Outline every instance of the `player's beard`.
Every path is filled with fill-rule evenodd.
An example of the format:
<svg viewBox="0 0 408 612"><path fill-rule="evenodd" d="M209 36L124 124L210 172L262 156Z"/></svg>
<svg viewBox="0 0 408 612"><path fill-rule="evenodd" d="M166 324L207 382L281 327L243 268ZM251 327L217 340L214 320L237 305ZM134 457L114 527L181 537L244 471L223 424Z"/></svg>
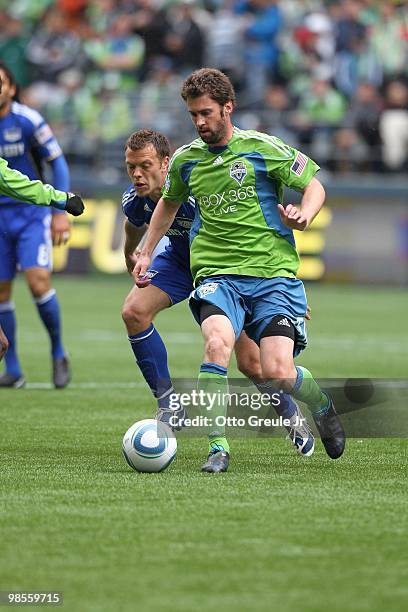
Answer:
<svg viewBox="0 0 408 612"><path fill-rule="evenodd" d="M204 134L199 133L200 137L206 144L211 145L215 145L220 141L224 140L226 134L227 128L224 111L221 109L220 116L220 120L218 120L214 129L208 129L208 132Z"/></svg>

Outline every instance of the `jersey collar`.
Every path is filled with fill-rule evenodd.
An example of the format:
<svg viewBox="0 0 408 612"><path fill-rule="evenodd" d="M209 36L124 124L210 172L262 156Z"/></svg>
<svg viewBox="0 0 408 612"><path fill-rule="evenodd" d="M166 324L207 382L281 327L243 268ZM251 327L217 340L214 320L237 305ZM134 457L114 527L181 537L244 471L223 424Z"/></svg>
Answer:
<svg viewBox="0 0 408 612"><path fill-rule="evenodd" d="M236 136L236 128L234 125L234 130L232 135L230 139L226 145L220 146L208 146L208 150L210 153L219 154L229 148L229 146L235 138Z"/></svg>

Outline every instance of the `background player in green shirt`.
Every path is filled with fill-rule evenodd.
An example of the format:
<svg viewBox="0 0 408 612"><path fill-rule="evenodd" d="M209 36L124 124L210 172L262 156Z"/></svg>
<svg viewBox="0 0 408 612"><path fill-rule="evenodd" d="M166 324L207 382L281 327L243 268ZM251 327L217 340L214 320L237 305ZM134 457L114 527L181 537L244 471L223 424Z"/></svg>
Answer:
<svg viewBox="0 0 408 612"><path fill-rule="evenodd" d="M306 299L303 283L296 278L299 262L292 230L302 231L308 227L324 203L325 193L322 184L314 177L319 167L305 155L274 137L254 131L243 131L233 126L231 118L235 102L235 92L227 76L215 69L201 69L192 73L184 82L181 93L199 135L198 139L176 151L171 160L163 192L151 221L148 236L134 271L135 278L143 276L149 264L152 250L172 222L181 203L191 194L196 200L196 216L190 233L191 255L191 268L196 288L190 299L190 308L201 327L205 343L205 354L199 377L200 385L207 389L227 391L227 369L235 341L243 329L260 347L262 373L272 389L282 388L309 406L327 452L331 458L338 458L344 452L345 436L331 400L320 388L307 369L295 366L293 359L307 344L304 320L306 312ZM210 472L227 471L229 460L229 445L220 427L210 432L210 452L202 470ZM285 184L303 193L300 206L282 205ZM219 414L225 413L225 406L220 401Z"/></svg>
<svg viewBox="0 0 408 612"><path fill-rule="evenodd" d="M33 205L53 207L66 211L74 216L78 216L82 214L84 210L84 205L80 196L70 193L63 192L56 189L49 184L45 184L38 180L31 180L25 175L16 170L9 168L6 160L0 157L0 193L7 196Z"/></svg>

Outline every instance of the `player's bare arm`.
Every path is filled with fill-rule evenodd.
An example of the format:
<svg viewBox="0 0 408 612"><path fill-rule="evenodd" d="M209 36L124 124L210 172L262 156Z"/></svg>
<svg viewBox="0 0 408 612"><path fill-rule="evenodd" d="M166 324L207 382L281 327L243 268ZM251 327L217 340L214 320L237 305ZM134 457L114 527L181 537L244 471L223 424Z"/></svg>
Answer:
<svg viewBox="0 0 408 612"><path fill-rule="evenodd" d="M155 248L161 239L166 233L174 221L177 212L180 207L179 203L161 198L158 203L152 216L145 242L133 271L133 276L137 282L144 277L151 262L151 257Z"/></svg>
<svg viewBox="0 0 408 612"><path fill-rule="evenodd" d="M145 237L148 228L147 223L140 227L138 227L126 220L125 223L125 236L124 253L127 269L130 275L131 275L138 257L140 255L141 249L140 241Z"/></svg>
<svg viewBox="0 0 408 612"><path fill-rule="evenodd" d="M71 224L67 214L63 213L52 214L51 227L51 233L52 241L54 246L59 246L63 244L66 244L70 236Z"/></svg>
<svg viewBox="0 0 408 612"><path fill-rule="evenodd" d="M295 230L302 231L308 227L321 209L325 200L325 191L323 186L317 178L313 177L303 192L303 196L299 207L289 204L285 208L282 204L278 204L278 209L282 222L288 227Z"/></svg>

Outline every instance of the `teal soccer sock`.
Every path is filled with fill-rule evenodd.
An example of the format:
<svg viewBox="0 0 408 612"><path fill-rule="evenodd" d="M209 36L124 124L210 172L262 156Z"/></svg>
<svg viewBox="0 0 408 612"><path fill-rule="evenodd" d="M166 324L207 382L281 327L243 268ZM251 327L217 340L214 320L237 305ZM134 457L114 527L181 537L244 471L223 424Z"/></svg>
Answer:
<svg viewBox="0 0 408 612"><path fill-rule="evenodd" d="M208 432L209 448L209 452L215 450L224 450L229 453L229 445L225 435L225 425L221 424L222 417L226 417L228 403L225 396L228 392L227 368L211 363L202 363L198 379L198 390L204 392L206 398L210 397L216 401L211 402L211 410L207 410L209 404L205 401L201 408L202 415L206 416L211 419L211 425ZM217 423L218 417L221 420Z"/></svg>
<svg viewBox="0 0 408 612"><path fill-rule="evenodd" d="M294 398L299 400L307 405L313 414L325 414L329 407L329 399L326 393L322 390L314 379L310 371L303 367L297 365L297 377L292 394Z"/></svg>

